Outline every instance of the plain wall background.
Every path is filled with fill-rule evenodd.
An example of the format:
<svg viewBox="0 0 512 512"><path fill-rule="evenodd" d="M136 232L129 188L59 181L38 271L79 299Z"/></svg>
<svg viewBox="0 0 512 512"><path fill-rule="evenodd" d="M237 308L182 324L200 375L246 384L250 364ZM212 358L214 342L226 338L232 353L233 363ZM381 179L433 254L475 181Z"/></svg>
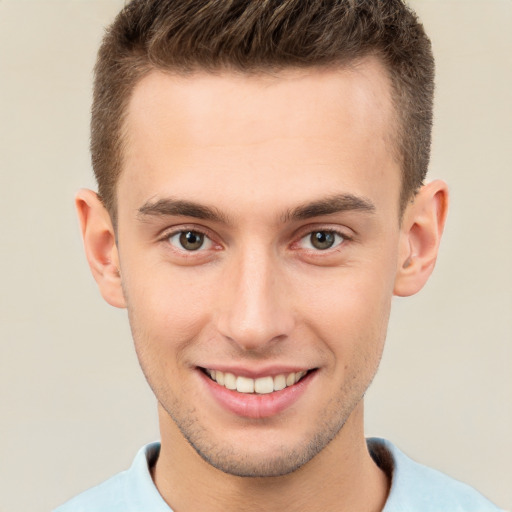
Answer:
<svg viewBox="0 0 512 512"><path fill-rule="evenodd" d="M139 446L158 437L155 401L136 362L125 312L111 308L102 301L84 260L72 199L78 187L94 187L88 152L88 130L92 68L103 28L123 4L122 0L0 0L0 230L1 236L0 359L0 512L48 511L75 494L128 467ZM367 434L388 437L412 457L470 483L502 507L512 509L512 371L512 98L512 0L411 0L433 41L438 73L433 154L430 177L443 177L451 186L452 206L436 272L423 292L411 299L396 299L383 363L367 398Z"/></svg>

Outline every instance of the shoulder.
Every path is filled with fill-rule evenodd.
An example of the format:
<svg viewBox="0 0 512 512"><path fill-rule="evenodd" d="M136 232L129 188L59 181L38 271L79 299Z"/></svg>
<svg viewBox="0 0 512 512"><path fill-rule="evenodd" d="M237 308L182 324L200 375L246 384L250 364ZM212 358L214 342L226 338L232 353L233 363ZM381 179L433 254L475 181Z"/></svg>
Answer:
<svg viewBox="0 0 512 512"><path fill-rule="evenodd" d="M151 443L141 448L137 454L130 468L112 477L108 480L78 495L56 509L54 512L139 512L143 510L149 510L157 512L172 512L160 495L153 483L149 468L159 455L160 443Z"/></svg>
<svg viewBox="0 0 512 512"><path fill-rule="evenodd" d="M123 471L97 486L90 489L76 496L58 508L53 512L89 512L97 510L106 510L113 511L123 510L126 504L124 489L126 484L127 472Z"/></svg>
<svg viewBox="0 0 512 512"><path fill-rule="evenodd" d="M382 439L368 439L369 450L377 464L391 473L391 487L387 502L383 512L499 512L500 509L493 504L469 485L460 482L438 471L413 461L391 443Z"/></svg>

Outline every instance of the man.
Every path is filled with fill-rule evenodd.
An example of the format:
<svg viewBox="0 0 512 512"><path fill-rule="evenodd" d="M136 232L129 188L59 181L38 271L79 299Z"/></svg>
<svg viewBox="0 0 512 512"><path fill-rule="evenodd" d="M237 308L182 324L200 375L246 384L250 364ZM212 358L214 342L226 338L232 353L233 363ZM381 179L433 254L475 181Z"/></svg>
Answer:
<svg viewBox="0 0 512 512"><path fill-rule="evenodd" d="M387 441L363 438L363 397L379 365L393 295L406 296L419 292L433 270L447 211L447 186L439 180L424 185L429 156L433 89L433 62L429 41L415 16L399 1L248 1L134 0L124 8L106 34L98 57L92 118L92 158L100 192L80 191L76 200L87 258L104 299L114 306L127 308L139 361L159 404L161 442L142 448L131 469L70 501L58 511L96 510L193 511L199 510L374 511L490 511L498 509L472 489L410 460Z"/></svg>

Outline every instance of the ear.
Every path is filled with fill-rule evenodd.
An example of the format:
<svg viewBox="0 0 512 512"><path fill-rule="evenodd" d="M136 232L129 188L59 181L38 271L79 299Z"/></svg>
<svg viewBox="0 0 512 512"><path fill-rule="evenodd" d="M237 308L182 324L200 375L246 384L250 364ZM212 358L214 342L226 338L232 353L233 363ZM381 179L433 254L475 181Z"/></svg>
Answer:
<svg viewBox="0 0 512 512"><path fill-rule="evenodd" d="M424 286L433 270L437 257L448 208L448 189L446 183L440 180L436 180L422 187L413 200L407 207L402 220L399 247L399 257L394 289L394 294L398 296L409 296L415 294Z"/></svg>
<svg viewBox="0 0 512 512"><path fill-rule="evenodd" d="M86 256L94 278L104 299L114 307L125 308L125 301L122 289L119 261L114 228L109 214L97 194L90 190L83 189L78 192L75 199L75 203L80 223Z"/></svg>

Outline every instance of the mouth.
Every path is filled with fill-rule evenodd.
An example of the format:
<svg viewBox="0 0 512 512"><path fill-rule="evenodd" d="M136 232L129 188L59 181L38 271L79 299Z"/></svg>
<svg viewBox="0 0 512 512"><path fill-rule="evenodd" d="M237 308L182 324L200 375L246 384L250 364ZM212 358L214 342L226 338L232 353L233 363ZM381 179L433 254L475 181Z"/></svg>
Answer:
<svg viewBox="0 0 512 512"><path fill-rule="evenodd" d="M213 381L225 388L232 391L236 391L240 393L261 395L273 393L277 391L281 391L298 383L305 377L315 370L304 370L296 372L284 373L273 376L264 376L254 379L249 377L237 375L229 372L224 372L219 370L204 368L199 369Z"/></svg>
<svg viewBox="0 0 512 512"><path fill-rule="evenodd" d="M289 369L279 369L263 371L250 377L251 370L242 371L238 374L229 371L202 367L197 368L209 394L222 409L239 418L246 418L250 420L259 420L282 414L296 404L306 392L312 386L319 369L315 368L307 369L302 368Z"/></svg>

